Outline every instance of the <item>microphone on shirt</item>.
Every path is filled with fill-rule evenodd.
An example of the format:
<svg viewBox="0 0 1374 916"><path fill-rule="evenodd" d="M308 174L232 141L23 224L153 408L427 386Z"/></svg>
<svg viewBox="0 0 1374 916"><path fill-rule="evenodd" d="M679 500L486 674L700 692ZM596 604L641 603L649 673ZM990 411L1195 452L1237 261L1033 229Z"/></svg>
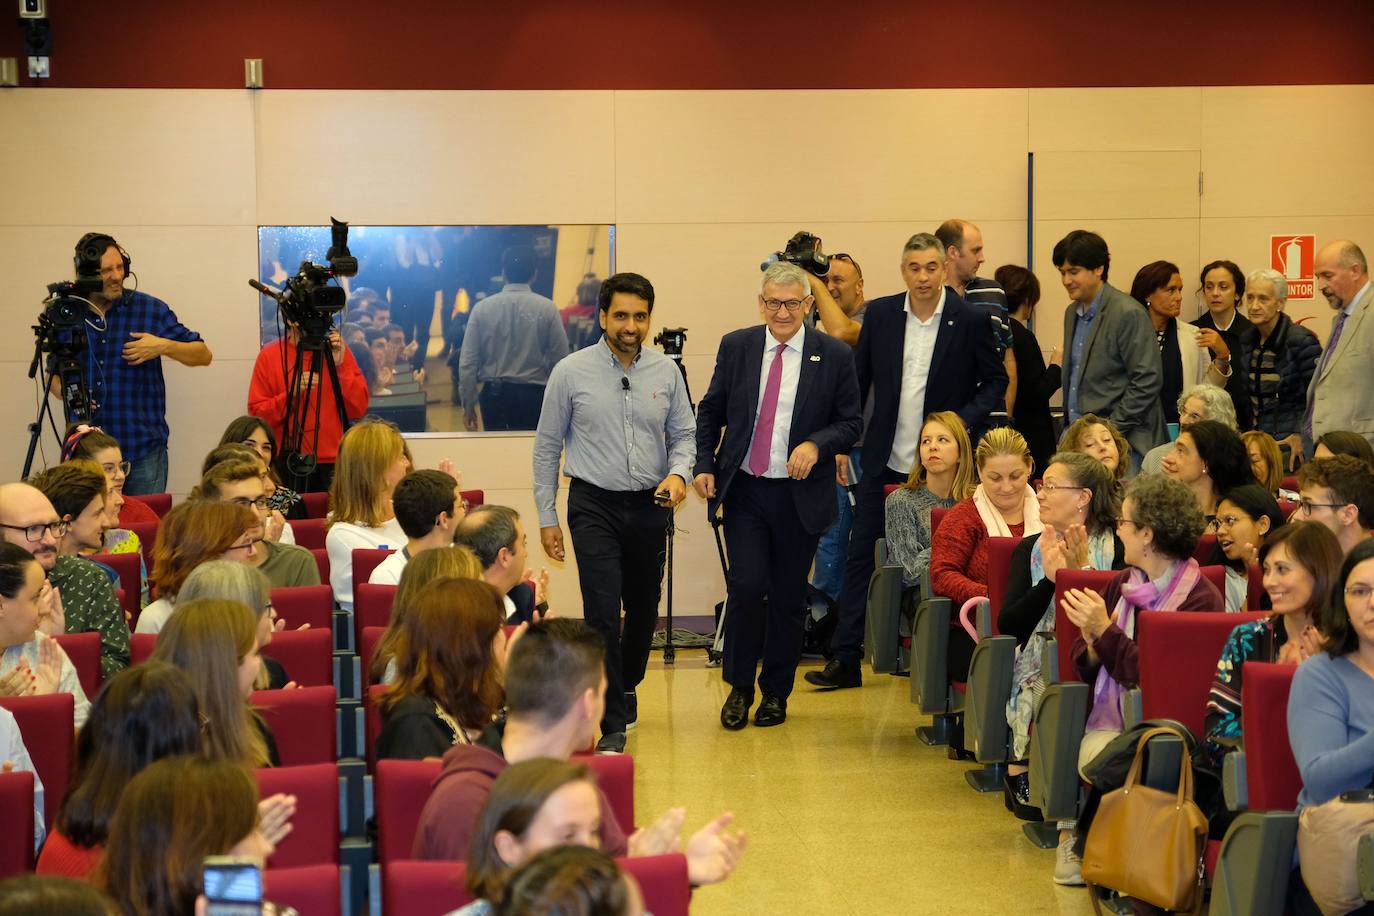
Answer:
<svg viewBox="0 0 1374 916"><path fill-rule="evenodd" d="M622 376L621 380L621 386L623 390L628 392L630 389L630 383L627 377Z"/></svg>

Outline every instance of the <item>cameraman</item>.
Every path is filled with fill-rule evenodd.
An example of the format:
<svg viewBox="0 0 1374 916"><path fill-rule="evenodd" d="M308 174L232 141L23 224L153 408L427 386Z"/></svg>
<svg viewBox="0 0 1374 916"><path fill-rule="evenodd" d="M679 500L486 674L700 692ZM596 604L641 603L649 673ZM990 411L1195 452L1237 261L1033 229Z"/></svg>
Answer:
<svg viewBox="0 0 1374 916"><path fill-rule="evenodd" d="M300 440L301 452L314 455L318 462L304 483L282 460L278 465L287 485L304 492L323 492L329 489L343 429L333 388L322 366L315 365L321 353L306 351L293 402L293 427L300 429L300 419L304 418L304 432ZM285 443L284 428L286 419L288 378L295 364L302 333L299 323L286 319L287 337L269 344L260 351L253 370L247 404L249 413L268 421L279 443ZM330 329L328 339L334 363L337 368L347 418L350 422L360 418L368 411L369 386L350 349L344 345L338 329Z"/></svg>
<svg viewBox="0 0 1374 916"><path fill-rule="evenodd" d="M90 423L101 426L117 440L131 466L124 485L124 494L135 495L166 492L169 428L166 419L166 391L160 358L166 356L188 367L209 365L213 355L199 334L184 327L166 303L142 291L125 291L124 284L130 263L127 253L106 233L87 233L75 246L78 264L98 250L101 291L88 297L95 313L85 321L89 348L85 363L90 396L95 405Z"/></svg>

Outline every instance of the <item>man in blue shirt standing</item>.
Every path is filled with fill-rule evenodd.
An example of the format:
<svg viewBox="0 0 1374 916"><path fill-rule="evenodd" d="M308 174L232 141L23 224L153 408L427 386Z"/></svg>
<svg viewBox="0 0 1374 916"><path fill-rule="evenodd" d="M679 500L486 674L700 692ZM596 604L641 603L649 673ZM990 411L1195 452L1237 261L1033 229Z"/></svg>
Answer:
<svg viewBox="0 0 1374 916"><path fill-rule="evenodd" d="M166 391L160 359L165 356L187 366L209 365L213 355L199 334L186 328L166 303L144 292L123 289L132 262L129 256L110 235L90 232L77 243L77 253L91 245L104 246L100 261L101 291L88 297L94 310L87 320L86 380L94 407L92 421L118 440L124 457L131 465L122 492L132 495L166 492L169 428L166 419Z"/></svg>
<svg viewBox="0 0 1374 916"><path fill-rule="evenodd" d="M667 528L672 522L672 510L683 500L695 457L695 425L685 383L675 362L645 347L654 299L653 286L641 275L621 272L605 280L597 300L603 339L558 361L547 382L533 448L533 487L543 549L555 561L565 560L565 547L556 507L560 452L563 457L563 474L569 478L568 522L577 558L585 621L605 639L606 691L598 753L622 753L626 731L637 721L636 685L643 679L658 614Z"/></svg>

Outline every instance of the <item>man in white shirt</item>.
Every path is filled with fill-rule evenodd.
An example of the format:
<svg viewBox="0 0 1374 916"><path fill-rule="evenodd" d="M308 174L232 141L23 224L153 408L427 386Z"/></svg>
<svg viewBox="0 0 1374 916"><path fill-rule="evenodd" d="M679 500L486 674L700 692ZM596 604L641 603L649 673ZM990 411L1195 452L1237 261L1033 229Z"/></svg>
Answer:
<svg viewBox="0 0 1374 916"><path fill-rule="evenodd" d="M453 545L455 531L467 512L456 480L445 471L426 469L408 473L395 487L392 499L394 515L408 539L404 547L393 553L374 569L369 577L369 584L397 585L408 561L423 550Z"/></svg>

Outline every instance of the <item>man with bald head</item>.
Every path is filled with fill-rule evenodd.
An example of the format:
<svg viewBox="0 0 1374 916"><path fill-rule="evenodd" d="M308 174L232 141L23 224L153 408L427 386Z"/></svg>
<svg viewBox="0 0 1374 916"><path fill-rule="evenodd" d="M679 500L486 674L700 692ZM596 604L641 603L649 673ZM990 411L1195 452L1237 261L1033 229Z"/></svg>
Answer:
<svg viewBox="0 0 1374 916"><path fill-rule="evenodd" d="M1357 244L1347 239L1329 242L1318 253L1315 260L1315 276L1317 287L1337 313L1323 353L1307 390L1307 407L1304 426L1304 450L1310 457L1315 439L1326 432L1336 430L1354 431L1374 443L1374 386L1370 385L1367 360L1374 349L1374 315L1370 306L1374 301L1366 256Z"/></svg>
<svg viewBox="0 0 1374 916"><path fill-rule="evenodd" d="M103 677L108 678L128 666L130 659L130 635L111 580L98 564L79 556L59 554L59 543L67 531L70 521L61 518L43 492L26 483L0 484L0 537L28 551L44 569L56 593L44 632L57 633L98 632L102 640L101 661Z"/></svg>

